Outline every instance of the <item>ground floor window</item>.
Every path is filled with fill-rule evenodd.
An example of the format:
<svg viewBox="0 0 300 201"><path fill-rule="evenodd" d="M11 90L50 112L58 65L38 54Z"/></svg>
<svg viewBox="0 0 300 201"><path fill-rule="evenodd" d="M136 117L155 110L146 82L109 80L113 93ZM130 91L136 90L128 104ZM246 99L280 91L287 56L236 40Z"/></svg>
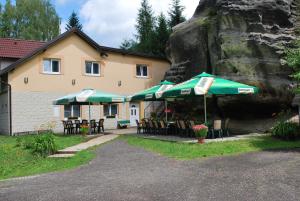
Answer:
<svg viewBox="0 0 300 201"><path fill-rule="evenodd" d="M80 106L78 105L67 105L65 106L64 107L64 117L67 118L73 117L76 118L80 117Z"/></svg>
<svg viewBox="0 0 300 201"><path fill-rule="evenodd" d="M118 113L118 105L116 104L111 104L107 105L104 105L104 116L109 117L115 117Z"/></svg>

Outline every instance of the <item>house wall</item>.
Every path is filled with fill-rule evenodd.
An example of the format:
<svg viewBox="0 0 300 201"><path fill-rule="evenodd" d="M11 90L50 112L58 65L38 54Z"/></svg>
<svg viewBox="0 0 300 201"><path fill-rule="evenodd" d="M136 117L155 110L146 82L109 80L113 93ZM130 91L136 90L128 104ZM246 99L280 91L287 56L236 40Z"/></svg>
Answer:
<svg viewBox="0 0 300 201"><path fill-rule="evenodd" d="M18 59L12 59L0 58L0 70L3 70L4 69L16 61Z"/></svg>
<svg viewBox="0 0 300 201"><path fill-rule="evenodd" d="M120 53L108 53L108 57L105 58L101 57L99 52L89 45L78 36L73 34L47 50L28 61L9 73L8 81L12 86L12 111L13 133L35 130L40 125L53 121L55 121L59 130L61 127L61 120L64 119L62 106L60 109L60 113L59 117L53 117L53 108L52 101L64 95L77 92L87 88L124 95L129 95L145 89L159 83L163 78L166 71L170 68L170 64L166 61L119 54ZM51 58L60 59L61 67L61 73L57 75L44 74L42 70L44 58ZM96 61L100 63L101 67L101 76L96 77L85 75L84 71L85 67L85 61ZM146 78L140 78L136 77L136 64L147 64L149 67L149 76ZM118 119L129 119L129 103L124 104L119 104L119 114ZM93 116L97 119L104 116L102 107L92 106L97 108L93 112ZM116 120L106 120L107 128L115 128L116 124ZM82 118L87 118L87 106L82 106ZM24 78L28 78L28 83L24 83ZM76 84L72 86L72 80L75 80ZM143 111L143 104L141 104L140 111ZM121 81L121 86L117 86L119 81ZM140 112L141 116L144 114Z"/></svg>
<svg viewBox="0 0 300 201"><path fill-rule="evenodd" d="M9 132L9 115L8 110L9 112L8 98L8 94L7 92L5 93L1 93L0 96L0 134L8 134Z"/></svg>

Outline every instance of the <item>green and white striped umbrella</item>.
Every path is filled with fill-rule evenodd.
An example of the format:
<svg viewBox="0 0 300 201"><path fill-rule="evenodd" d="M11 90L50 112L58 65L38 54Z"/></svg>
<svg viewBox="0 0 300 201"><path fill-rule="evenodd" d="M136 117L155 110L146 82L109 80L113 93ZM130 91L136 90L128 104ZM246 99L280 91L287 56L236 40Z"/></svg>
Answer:
<svg viewBox="0 0 300 201"><path fill-rule="evenodd" d="M85 89L81 91L82 92L67 95L54 101L53 104L56 105L70 105L74 104L85 105L93 104L112 103L121 103L125 101L125 97L118 95L99 91L91 89Z"/></svg>
<svg viewBox="0 0 300 201"><path fill-rule="evenodd" d="M258 88L229 80L223 79L207 73L203 73L194 77L167 90L163 92L162 98L175 98L189 96L206 95L204 94L213 95L227 95L250 94L254 94L258 93Z"/></svg>
<svg viewBox="0 0 300 201"><path fill-rule="evenodd" d="M172 87L173 87L174 83L168 81L164 81L159 84L143 91L137 93L132 96L130 96L126 99L129 101L151 101L162 100L161 97L164 91Z"/></svg>
<svg viewBox="0 0 300 201"><path fill-rule="evenodd" d="M244 84L221 78L215 76L207 73L203 73L196 76L182 83L178 84L171 88L163 92L162 97L166 99L171 98L181 98L188 97L204 95L205 122L207 122L206 105L206 95L229 95L250 94L254 94L258 93L258 88Z"/></svg>

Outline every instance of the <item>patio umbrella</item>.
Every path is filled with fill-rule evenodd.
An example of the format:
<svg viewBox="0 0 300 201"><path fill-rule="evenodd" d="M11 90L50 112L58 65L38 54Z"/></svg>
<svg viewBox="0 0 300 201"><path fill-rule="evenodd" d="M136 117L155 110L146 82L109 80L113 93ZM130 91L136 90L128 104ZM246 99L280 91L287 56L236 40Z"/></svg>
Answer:
<svg viewBox="0 0 300 201"><path fill-rule="evenodd" d="M54 105L89 105L89 121L90 123L91 116L91 112L90 107L91 105L107 103L121 103L125 101L125 97L118 95L99 91L92 89L85 89L80 92L67 95L58 99L53 102ZM91 129L89 129L89 132L91 132Z"/></svg>
<svg viewBox="0 0 300 201"><path fill-rule="evenodd" d="M127 97L127 101L159 101L164 100L162 97L163 92L168 89L169 89L174 86L174 83L165 80L165 81L160 82L159 84L145 90L141 91L137 93L132 96ZM167 110L167 101L165 101L165 107ZM167 119L167 111L166 113L166 121Z"/></svg>
<svg viewBox="0 0 300 201"><path fill-rule="evenodd" d="M204 97L205 122L207 122L206 105L206 95L227 95L250 94L254 94L258 93L258 88L244 84L224 79L207 73L203 73L196 76L167 90L163 92L162 98L173 98L188 97L201 95L205 96Z"/></svg>

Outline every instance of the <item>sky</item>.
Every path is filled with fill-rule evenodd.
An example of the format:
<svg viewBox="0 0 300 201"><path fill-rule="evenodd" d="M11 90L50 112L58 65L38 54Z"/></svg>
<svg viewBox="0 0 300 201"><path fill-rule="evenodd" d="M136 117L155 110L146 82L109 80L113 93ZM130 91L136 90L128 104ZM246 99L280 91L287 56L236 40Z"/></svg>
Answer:
<svg viewBox="0 0 300 201"><path fill-rule="evenodd" d="M51 1L55 7L58 14L61 18L61 32L65 32L65 24L70 15L73 10L78 13L81 22L83 26L83 31L101 45L112 47L119 47L123 40L134 38L137 13L140 6L141 0L51 0ZM172 0L149 0L156 15L160 14L162 11L166 16ZM181 4L185 7L184 15L188 18L191 18L200 0L181 0ZM0 0L2 4L6 0Z"/></svg>

